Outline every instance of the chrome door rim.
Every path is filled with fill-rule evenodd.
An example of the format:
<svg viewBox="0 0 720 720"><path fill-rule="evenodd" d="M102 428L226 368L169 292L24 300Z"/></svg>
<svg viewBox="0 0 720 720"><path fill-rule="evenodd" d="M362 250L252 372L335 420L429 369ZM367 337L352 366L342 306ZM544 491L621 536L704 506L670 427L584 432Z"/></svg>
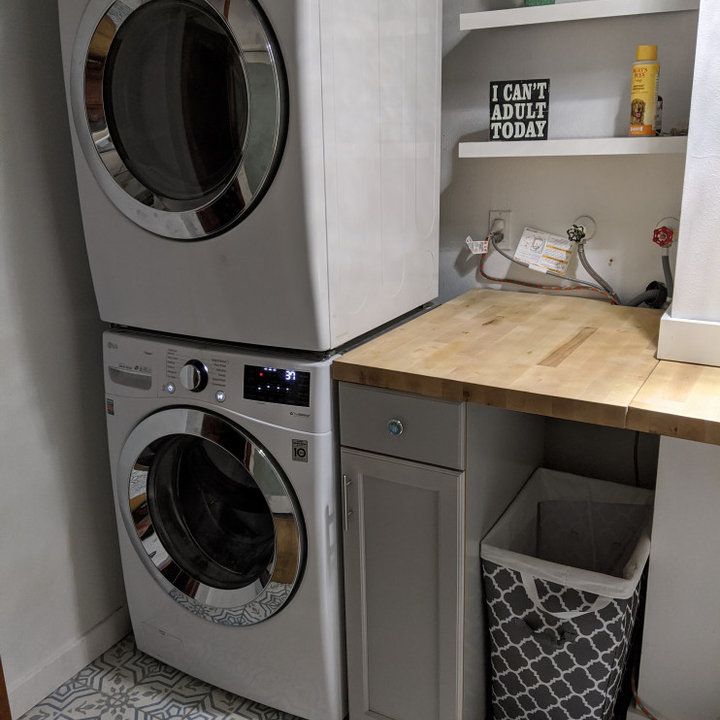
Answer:
<svg viewBox="0 0 720 720"><path fill-rule="evenodd" d="M251 140L253 128L249 126L244 140L241 160L232 179L212 197L197 205L193 202L173 200L156 194L131 173L123 161L111 137L103 99L102 109L96 109L97 116L91 123L88 102L90 92L88 82L102 85L104 70L112 42L121 26L137 9L154 0L92 0L83 17L76 37L71 72L71 103L79 142L95 178L114 205L128 218L143 228L163 237L189 241L207 239L228 230L246 218L257 206L271 185L279 166L286 139L288 124L288 91L286 74L278 43L263 11L255 0L240 0L226 5L225 0L191 0L198 4L211 9L233 38L243 65L251 58L273 68L276 109L272 159L256 189L250 188L245 165L245 153ZM99 28L104 21L115 30L100 43ZM92 63L99 64L95 73L88 72ZM249 76L245 73L246 84Z"/></svg>
<svg viewBox="0 0 720 720"><path fill-rule="evenodd" d="M252 625L267 619L281 610L291 598L300 582L305 563L306 539L301 511L290 485L281 469L266 451L246 432L221 416L191 408L171 408L159 411L141 421L129 435L123 447L118 465L117 498L128 534L140 558L153 577L173 599L192 613L212 622L233 626ZM163 439L180 435L197 437L215 444L244 466L252 468L255 459L273 469L274 487L261 478L252 476L265 498L276 526L274 555L262 578L243 588L228 590L206 585L188 576L163 544L154 527L148 506L148 482L151 466L145 453L152 444ZM227 439L239 437L251 447L250 456L246 459L237 457ZM283 565L287 573L287 560L296 559L292 581L279 577L279 567ZM277 521L292 518L292 537L277 532ZM188 581L181 588L168 578L185 577Z"/></svg>

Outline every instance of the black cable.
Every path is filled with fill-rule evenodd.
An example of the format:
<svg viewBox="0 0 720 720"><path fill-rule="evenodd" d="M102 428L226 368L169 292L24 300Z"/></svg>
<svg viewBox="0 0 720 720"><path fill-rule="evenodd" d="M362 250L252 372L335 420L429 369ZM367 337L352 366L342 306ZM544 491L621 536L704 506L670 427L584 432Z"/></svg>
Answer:
<svg viewBox="0 0 720 720"><path fill-rule="evenodd" d="M634 449L634 464L635 480L635 484L638 488L640 485L640 478L639 455L639 450L640 432L636 430L635 434Z"/></svg>

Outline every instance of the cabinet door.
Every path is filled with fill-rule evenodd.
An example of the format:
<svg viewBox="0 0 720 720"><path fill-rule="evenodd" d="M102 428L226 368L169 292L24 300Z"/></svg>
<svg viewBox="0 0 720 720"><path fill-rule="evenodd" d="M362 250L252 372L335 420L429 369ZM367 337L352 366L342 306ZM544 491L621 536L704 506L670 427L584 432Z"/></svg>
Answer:
<svg viewBox="0 0 720 720"><path fill-rule="evenodd" d="M386 718L393 720L456 720L460 714L462 651L462 610L464 477L462 473L356 451L342 450L342 460L345 501L345 581L350 720Z"/></svg>

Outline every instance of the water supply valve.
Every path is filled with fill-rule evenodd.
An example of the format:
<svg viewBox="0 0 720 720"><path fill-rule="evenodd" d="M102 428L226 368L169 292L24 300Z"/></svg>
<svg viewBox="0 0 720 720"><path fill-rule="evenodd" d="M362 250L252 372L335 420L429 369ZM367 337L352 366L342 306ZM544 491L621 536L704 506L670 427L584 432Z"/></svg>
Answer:
<svg viewBox="0 0 720 720"><path fill-rule="evenodd" d="M655 229L653 233L653 242L661 248L668 248L673 244L674 238L674 229L664 225Z"/></svg>
<svg viewBox="0 0 720 720"><path fill-rule="evenodd" d="M584 215L575 219L572 225L567 231L567 235L569 240L579 245L584 244L593 238L597 229L597 225L594 219L588 215Z"/></svg>
<svg viewBox="0 0 720 720"><path fill-rule="evenodd" d="M575 224L573 224L567 231L567 235L569 240L578 244L583 243L586 239L586 234L584 226Z"/></svg>

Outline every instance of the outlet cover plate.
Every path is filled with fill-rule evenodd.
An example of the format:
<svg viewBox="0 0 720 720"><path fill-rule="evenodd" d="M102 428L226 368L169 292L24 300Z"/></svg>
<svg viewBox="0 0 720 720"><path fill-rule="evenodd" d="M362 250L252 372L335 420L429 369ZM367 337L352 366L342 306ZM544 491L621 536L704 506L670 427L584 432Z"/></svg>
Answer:
<svg viewBox="0 0 720 720"><path fill-rule="evenodd" d="M504 222L503 239L498 245L499 249L509 251L513 249L512 239L511 216L512 214L510 210L490 210L489 217L488 231L490 231L496 219L500 219Z"/></svg>

